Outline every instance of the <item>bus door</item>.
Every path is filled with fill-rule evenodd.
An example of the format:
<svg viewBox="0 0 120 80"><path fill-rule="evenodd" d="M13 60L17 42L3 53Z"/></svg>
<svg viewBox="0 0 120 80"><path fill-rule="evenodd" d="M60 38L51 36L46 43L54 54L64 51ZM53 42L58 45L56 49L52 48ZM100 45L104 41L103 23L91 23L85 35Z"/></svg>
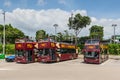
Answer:
<svg viewBox="0 0 120 80"><path fill-rule="evenodd" d="M45 48L47 49L39 49L39 56L38 54L39 61L45 60L48 61L55 61L56 59L55 49L51 49Z"/></svg>
<svg viewBox="0 0 120 80"><path fill-rule="evenodd" d="M52 60L56 60L56 58L55 49L50 49L50 55Z"/></svg>
<svg viewBox="0 0 120 80"><path fill-rule="evenodd" d="M16 55L15 59L16 57L15 61L18 62L25 62L26 58L25 57L25 51L23 50L16 50L16 52L15 57Z"/></svg>
<svg viewBox="0 0 120 80"><path fill-rule="evenodd" d="M66 50L61 48L60 51L61 57L60 55L61 60L66 60Z"/></svg>
<svg viewBox="0 0 120 80"><path fill-rule="evenodd" d="M76 50L74 49L69 49L69 53L71 58L69 59L73 59L77 58Z"/></svg>
<svg viewBox="0 0 120 80"><path fill-rule="evenodd" d="M16 57L24 57L24 50L16 50Z"/></svg>
<svg viewBox="0 0 120 80"><path fill-rule="evenodd" d="M27 62L33 62L34 61L33 56L33 51L32 50L28 50L26 53L26 56Z"/></svg>

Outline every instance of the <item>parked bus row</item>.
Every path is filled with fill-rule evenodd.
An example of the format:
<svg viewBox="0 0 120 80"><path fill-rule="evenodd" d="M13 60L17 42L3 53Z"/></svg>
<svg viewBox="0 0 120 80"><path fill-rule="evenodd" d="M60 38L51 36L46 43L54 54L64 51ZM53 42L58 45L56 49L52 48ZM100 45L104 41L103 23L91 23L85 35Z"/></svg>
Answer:
<svg viewBox="0 0 120 80"><path fill-rule="evenodd" d="M78 50L76 46L72 44L67 43L63 43L59 42L60 43L53 41L54 40L47 38L49 39L42 40L44 41L33 42L28 40L22 39L17 39L15 43L15 51L16 55L15 62L20 63L24 63L37 62L35 61L40 62L57 62L65 60L76 59L78 57L78 53L77 49Z"/></svg>
<svg viewBox="0 0 120 80"><path fill-rule="evenodd" d="M25 39L17 39L15 42L15 62L19 63L23 63L40 62L57 62L67 60L77 59L78 57L78 48L77 46L73 44L60 42L56 42L53 40L49 38L46 39L41 41L35 42ZM98 40L90 39L85 42L84 49L83 48L82 52L84 56L84 62L87 63L96 63L98 64L103 62L107 60L108 58L108 45L104 42L102 42Z"/></svg>

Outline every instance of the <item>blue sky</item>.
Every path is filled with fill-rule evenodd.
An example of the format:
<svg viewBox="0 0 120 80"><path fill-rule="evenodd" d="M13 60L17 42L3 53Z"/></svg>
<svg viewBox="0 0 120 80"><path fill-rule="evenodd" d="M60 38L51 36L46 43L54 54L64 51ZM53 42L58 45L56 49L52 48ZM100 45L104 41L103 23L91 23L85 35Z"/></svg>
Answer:
<svg viewBox="0 0 120 80"><path fill-rule="evenodd" d="M33 9L37 10L44 9L53 9L60 8L60 9L68 11L80 9L87 10L88 14L88 15L93 16L99 18L116 18L120 17L119 12L120 14L120 8L119 10L120 4L119 6L120 0L1 0L0 4L0 8L6 11L11 11L17 8L28 9Z"/></svg>
<svg viewBox="0 0 120 80"><path fill-rule="evenodd" d="M57 29L57 32L62 32L65 30L69 30L67 25L68 21L69 16L70 18L72 11L74 15L77 13L79 13L83 15L83 16L87 16L86 15L90 17L92 22L91 21L91 25L81 31L79 36L88 36L89 34L89 28L93 25L99 25L104 27L104 38L110 38L113 34L113 27L110 25L115 24L117 24L116 34L120 35L119 30L120 32L120 9L119 9L120 7L119 2L120 4L120 0L0 0L0 13L4 10L6 11L6 24L11 24L15 27L20 29L21 30L27 35L35 36L35 32L39 29L43 29L44 30L48 32L46 33L54 34L54 29L53 24L57 24L56 23L59 25L59 29ZM3 15L0 14L0 20L0 24L3 24ZM71 33L70 30L69 32Z"/></svg>

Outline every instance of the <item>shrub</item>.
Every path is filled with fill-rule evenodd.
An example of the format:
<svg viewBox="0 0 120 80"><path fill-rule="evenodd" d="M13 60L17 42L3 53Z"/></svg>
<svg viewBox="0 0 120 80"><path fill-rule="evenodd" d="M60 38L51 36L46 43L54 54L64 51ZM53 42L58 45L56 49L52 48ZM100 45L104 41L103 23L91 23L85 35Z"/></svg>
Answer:
<svg viewBox="0 0 120 80"><path fill-rule="evenodd" d="M84 48L84 44L78 44L77 46L79 49L78 48L79 52L80 54L83 48Z"/></svg>
<svg viewBox="0 0 120 80"><path fill-rule="evenodd" d="M6 54L14 54L15 52L15 45L13 44L7 44L6 47Z"/></svg>
<svg viewBox="0 0 120 80"><path fill-rule="evenodd" d="M2 44L0 44L0 53L2 53Z"/></svg>
<svg viewBox="0 0 120 80"><path fill-rule="evenodd" d="M13 44L6 44L5 49L6 54L14 54L15 52L15 45ZM2 53L3 48L1 43L0 45L0 53Z"/></svg>
<svg viewBox="0 0 120 80"><path fill-rule="evenodd" d="M110 44L108 45L109 47L109 53L115 55L119 55L120 53L120 44Z"/></svg>

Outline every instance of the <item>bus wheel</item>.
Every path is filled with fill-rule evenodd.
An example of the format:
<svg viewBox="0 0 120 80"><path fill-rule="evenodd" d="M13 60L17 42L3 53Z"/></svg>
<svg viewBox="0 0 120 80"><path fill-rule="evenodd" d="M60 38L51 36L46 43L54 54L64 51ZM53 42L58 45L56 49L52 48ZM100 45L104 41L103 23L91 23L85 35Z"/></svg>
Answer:
<svg viewBox="0 0 120 80"><path fill-rule="evenodd" d="M101 64L102 63L102 59L100 58L99 60L99 64Z"/></svg>
<svg viewBox="0 0 120 80"><path fill-rule="evenodd" d="M61 61L60 60L59 56L58 58L57 56L57 62Z"/></svg>
<svg viewBox="0 0 120 80"><path fill-rule="evenodd" d="M74 59L72 55L71 58L72 61Z"/></svg>

